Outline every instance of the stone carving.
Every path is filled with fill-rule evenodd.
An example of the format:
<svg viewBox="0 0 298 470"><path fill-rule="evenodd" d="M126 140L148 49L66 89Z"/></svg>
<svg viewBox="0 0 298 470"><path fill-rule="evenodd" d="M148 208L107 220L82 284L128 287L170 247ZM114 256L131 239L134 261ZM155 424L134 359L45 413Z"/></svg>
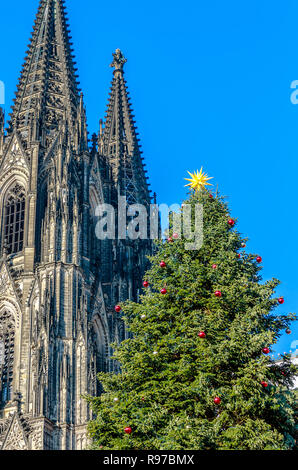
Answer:
<svg viewBox="0 0 298 470"><path fill-rule="evenodd" d="M1 449L2 450L29 450L28 441L27 437L23 428L19 417L16 412L12 419Z"/></svg>
<svg viewBox="0 0 298 470"><path fill-rule="evenodd" d="M1 171L5 171L9 168L14 167L18 167L22 169L25 168L23 167L28 168L28 163L27 159L24 155L19 146L18 142L15 139L15 141L11 147L10 151L8 152L4 158Z"/></svg>
<svg viewBox="0 0 298 470"><path fill-rule="evenodd" d="M64 1L60 0L44 0L40 5L29 53L21 77L8 131L0 140L1 163L0 178L0 223L5 219L4 209L10 189L23 194L20 208L11 200L12 223L6 223L5 229L10 242L8 250L0 239L0 347L10 351L11 364L9 385L2 394L0 428L0 449L83 449L87 446L86 427L90 412L82 395L88 392L98 393L97 373L110 367L109 346L115 334L120 341L125 334L122 322L114 313L114 305L128 298L137 300L137 289L146 266L133 251L141 251L144 261L151 248L150 242L138 243L135 248L129 247L125 240L99 242L95 234L95 209L99 203L110 203L118 199L118 191L142 204L150 202L150 195L143 176L143 167L125 83L123 70L126 59L118 48L113 55L114 76L105 127L101 126L100 136L93 136L93 148L89 150L87 127L83 96L79 91L66 26ZM23 245L10 241L21 232ZM129 252L135 263L128 263L125 255ZM24 224L24 231L17 232L20 221ZM21 395L17 401L12 398L17 390ZM113 149L112 162L106 149ZM133 150L133 159L124 146ZM44 33L42 45L38 42Z"/></svg>
<svg viewBox="0 0 298 470"><path fill-rule="evenodd" d="M116 69L114 71L121 70L122 72L124 64L128 61L127 60L124 56L120 49L116 49L115 53L113 53L114 60L113 61L110 66Z"/></svg>
<svg viewBox="0 0 298 470"><path fill-rule="evenodd" d="M2 270L0 273L0 296L5 292L7 291L8 281L9 280L8 273L6 271Z"/></svg>

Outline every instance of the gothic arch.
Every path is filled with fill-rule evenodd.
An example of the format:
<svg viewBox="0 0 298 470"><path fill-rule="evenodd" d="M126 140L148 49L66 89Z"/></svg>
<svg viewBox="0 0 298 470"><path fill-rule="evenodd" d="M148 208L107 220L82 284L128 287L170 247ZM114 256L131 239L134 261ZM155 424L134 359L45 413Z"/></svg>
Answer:
<svg viewBox="0 0 298 470"><path fill-rule="evenodd" d="M4 175L0 177L0 186L1 190L0 195L1 200L0 198L1 206L3 202L3 198L8 189L14 185L15 184L19 184L23 186L27 193L28 187L28 177L26 173L19 169L12 169L12 170L8 172Z"/></svg>
<svg viewBox="0 0 298 470"><path fill-rule="evenodd" d="M14 394L17 390L17 384L15 383L16 371L19 366L19 334L18 317L14 308L8 301L2 301L0 304L0 402L2 407L13 399Z"/></svg>
<svg viewBox="0 0 298 470"><path fill-rule="evenodd" d="M14 174L6 180L1 188L0 199L1 216L0 220L1 224L1 245L3 250L4 240L7 239L8 246L7 244L8 253L11 254L18 253L22 251L24 243L25 225L25 212L27 189L27 180L18 174Z"/></svg>
<svg viewBox="0 0 298 470"><path fill-rule="evenodd" d="M91 337L92 342L93 350L96 357L96 373L103 371L106 371L107 367L107 360L109 349L109 341L108 334L106 330L105 326L101 318L97 313L92 320L92 339Z"/></svg>

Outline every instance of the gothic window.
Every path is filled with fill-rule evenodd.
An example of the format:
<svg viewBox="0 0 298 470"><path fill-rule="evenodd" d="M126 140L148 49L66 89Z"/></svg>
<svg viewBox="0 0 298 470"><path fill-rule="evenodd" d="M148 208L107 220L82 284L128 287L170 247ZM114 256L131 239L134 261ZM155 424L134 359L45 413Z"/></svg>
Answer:
<svg viewBox="0 0 298 470"><path fill-rule="evenodd" d="M8 192L5 202L4 219L4 240L7 246L8 255L9 254L17 253L23 250L24 232L25 201L25 192L24 188L17 184Z"/></svg>
<svg viewBox="0 0 298 470"><path fill-rule="evenodd" d="M15 324L13 315L9 311L5 310L0 313L0 403L4 404L5 403L12 399L13 366L14 360L14 353L15 331Z"/></svg>

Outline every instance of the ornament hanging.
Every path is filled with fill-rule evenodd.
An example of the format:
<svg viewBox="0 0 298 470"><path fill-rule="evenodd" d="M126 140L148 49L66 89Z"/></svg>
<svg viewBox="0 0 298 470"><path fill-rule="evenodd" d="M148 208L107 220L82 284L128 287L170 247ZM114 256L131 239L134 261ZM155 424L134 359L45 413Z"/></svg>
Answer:
<svg viewBox="0 0 298 470"><path fill-rule="evenodd" d="M115 310L118 314L121 310L121 306L120 305L116 305L115 308Z"/></svg>

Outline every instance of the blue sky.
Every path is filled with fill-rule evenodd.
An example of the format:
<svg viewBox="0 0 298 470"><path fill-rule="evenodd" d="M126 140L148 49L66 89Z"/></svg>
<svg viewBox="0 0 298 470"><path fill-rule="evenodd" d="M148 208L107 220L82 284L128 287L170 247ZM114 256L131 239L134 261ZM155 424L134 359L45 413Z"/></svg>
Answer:
<svg viewBox="0 0 298 470"><path fill-rule="evenodd" d="M279 308L279 312L298 311L297 267L298 263L297 236L298 227L296 194L298 166L298 106L290 103L291 82L298 79L298 3L293 0L251 0L247 1L231 0L138 1L66 0L82 89L84 91L90 134L98 130L98 120L104 116L112 72L109 66L112 52L119 46L127 56L126 75L153 190L157 192L159 202L171 204L180 201L185 195L184 180L187 170L191 171L203 166L223 194L227 195L233 216L239 218L238 229L250 239L247 250L261 254L264 262L263 278L276 277L283 281L277 293L286 298L285 304ZM9 111L37 7L38 0L2 2L0 35L1 49L0 78L6 85L6 111ZM290 351L292 342L298 339L298 324L290 336L286 335L280 341L277 352Z"/></svg>

